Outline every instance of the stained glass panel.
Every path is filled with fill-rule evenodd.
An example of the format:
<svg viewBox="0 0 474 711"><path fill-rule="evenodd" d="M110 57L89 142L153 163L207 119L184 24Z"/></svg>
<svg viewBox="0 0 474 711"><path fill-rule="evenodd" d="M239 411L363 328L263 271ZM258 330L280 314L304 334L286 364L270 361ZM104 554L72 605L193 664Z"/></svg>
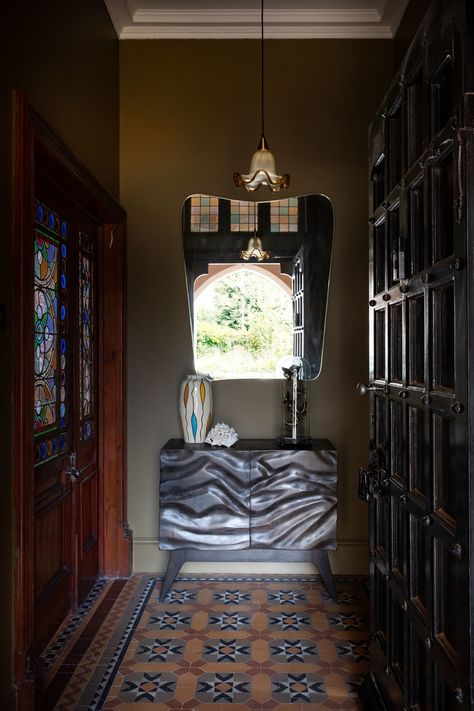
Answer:
<svg viewBox="0 0 474 711"><path fill-rule="evenodd" d="M93 348L94 314L93 306L94 300L93 243L90 237L84 233L80 233L79 288L79 313L80 335L80 400L81 436L84 441L92 438L93 428L90 419L93 414L94 353Z"/></svg>
<svg viewBox="0 0 474 711"><path fill-rule="evenodd" d="M34 252L35 256L35 283L34 306L35 352L34 373L35 377L34 394L34 429L38 430L55 424L57 416L56 409L57 393L56 380L57 358L57 291L58 251L56 245L48 241L41 235L36 235Z"/></svg>
<svg viewBox="0 0 474 711"><path fill-rule="evenodd" d="M198 194L191 196L190 219L190 232L218 232L218 197Z"/></svg>
<svg viewBox="0 0 474 711"><path fill-rule="evenodd" d="M35 216L36 220L34 235L34 417L35 443L35 464L41 464L65 451L66 443L66 434L59 431L66 426L67 391L66 386L67 327L66 259L67 247L64 242L68 233L68 223L40 202L36 202Z"/></svg>
<svg viewBox="0 0 474 711"><path fill-rule="evenodd" d="M258 220L257 203L253 202L248 202L235 200L231 200L230 207L230 213L231 231L242 232L255 232L258 228Z"/></svg>
<svg viewBox="0 0 474 711"><path fill-rule="evenodd" d="M276 201L270 203L270 212L271 232L298 232L298 198L288 198Z"/></svg>

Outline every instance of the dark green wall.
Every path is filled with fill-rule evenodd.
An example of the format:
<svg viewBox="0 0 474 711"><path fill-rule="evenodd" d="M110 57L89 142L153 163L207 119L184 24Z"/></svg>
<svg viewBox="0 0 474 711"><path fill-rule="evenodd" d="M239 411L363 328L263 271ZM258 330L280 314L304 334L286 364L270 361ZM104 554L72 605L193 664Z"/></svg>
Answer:
<svg viewBox="0 0 474 711"><path fill-rule="evenodd" d="M100 0L26 0L20 3L8 2L2 8L2 36L0 46L0 224L3 271L0 281L0 303L7 307L7 328L0 332L0 382L1 404L0 453L0 519L2 526L0 541L0 568L1 572L0 601L0 710L11 704L12 654L12 534L13 517L10 451L11 432L9 424L11 417L10 393L12 309L15 301L15 285L11 281L8 267L12 242L10 209L11 203L11 159L12 89L22 90L32 105L109 191L118 197L118 41L104 3Z"/></svg>
<svg viewBox="0 0 474 711"><path fill-rule="evenodd" d="M158 552L158 453L165 440L180 433L177 408L178 385L185 373L192 372L193 362L182 258L180 216L182 202L190 193L201 192L245 200L249 196L233 187L233 170L246 172L259 139L259 43L251 40L169 40L120 42L121 200L128 213L129 238L128 361L129 393L129 519L134 532L134 565L136 570L162 570L166 556ZM367 509L356 497L358 467L368 460L368 401L355 393L356 382L366 380L368 369L368 245L367 148L369 123L387 87L393 70L393 40L268 40L266 54L266 134L277 161L277 170L291 173L290 195L321 192L333 199L335 214L335 237L322 374L312 385L311 434L331 439L339 451L339 552L333 557L337 571L364 572L367 568ZM271 437L278 434L280 409L278 381L221 381L213 384L215 403L214 421L226 421L244 437ZM270 193L258 191L256 199L269 199Z"/></svg>

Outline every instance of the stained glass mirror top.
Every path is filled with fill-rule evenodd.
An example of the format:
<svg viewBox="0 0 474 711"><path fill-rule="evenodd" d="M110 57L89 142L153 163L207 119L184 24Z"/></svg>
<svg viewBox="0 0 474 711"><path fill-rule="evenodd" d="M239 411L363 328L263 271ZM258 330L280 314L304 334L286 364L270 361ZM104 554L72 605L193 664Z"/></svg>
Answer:
<svg viewBox="0 0 474 711"><path fill-rule="evenodd" d="M199 194L191 197L190 218L190 230L193 232L218 232L218 197Z"/></svg>
<svg viewBox="0 0 474 711"><path fill-rule="evenodd" d="M230 214L231 232L253 232L258 229L258 220L257 203L253 202L240 201L236 200L230 200Z"/></svg>
<svg viewBox="0 0 474 711"><path fill-rule="evenodd" d="M66 449L67 401L66 372L68 355L68 312L67 251L68 223L37 200L35 207L34 252L34 402L35 464L42 464Z"/></svg>
<svg viewBox="0 0 474 711"><path fill-rule="evenodd" d="M298 232L298 198L294 197L271 202L270 207L270 226L271 232Z"/></svg>

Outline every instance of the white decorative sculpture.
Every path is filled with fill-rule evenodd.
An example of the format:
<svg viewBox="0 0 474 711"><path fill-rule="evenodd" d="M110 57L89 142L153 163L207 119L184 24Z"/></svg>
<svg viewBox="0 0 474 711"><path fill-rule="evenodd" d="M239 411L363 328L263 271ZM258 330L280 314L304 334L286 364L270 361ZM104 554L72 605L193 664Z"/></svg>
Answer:
<svg viewBox="0 0 474 711"><path fill-rule="evenodd" d="M213 446L223 446L230 447L240 438L234 429L223 423L217 423L209 432L205 440L205 442Z"/></svg>

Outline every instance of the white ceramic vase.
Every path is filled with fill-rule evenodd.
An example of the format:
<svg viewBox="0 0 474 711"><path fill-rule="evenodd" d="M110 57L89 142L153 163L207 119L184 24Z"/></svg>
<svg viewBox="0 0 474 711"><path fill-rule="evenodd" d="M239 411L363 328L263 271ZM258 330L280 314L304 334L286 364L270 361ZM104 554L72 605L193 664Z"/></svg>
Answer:
<svg viewBox="0 0 474 711"><path fill-rule="evenodd" d="M179 400L179 407L184 439L185 443L203 443L211 426L212 418L212 389L211 382L207 375L186 375L180 387Z"/></svg>

